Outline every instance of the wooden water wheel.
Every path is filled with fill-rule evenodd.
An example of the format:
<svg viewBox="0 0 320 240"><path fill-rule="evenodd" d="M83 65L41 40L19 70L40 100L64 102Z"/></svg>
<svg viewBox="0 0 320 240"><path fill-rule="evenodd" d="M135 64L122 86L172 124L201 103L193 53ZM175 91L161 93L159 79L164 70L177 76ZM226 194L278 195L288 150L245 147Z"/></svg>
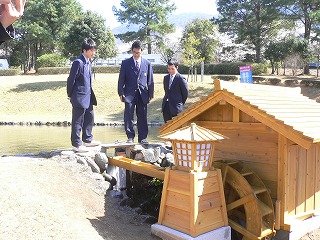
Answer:
<svg viewBox="0 0 320 240"><path fill-rule="evenodd" d="M248 168L244 166L242 162L226 160L214 161L214 167L221 169L226 201L227 212L229 224L236 233L237 239L242 240L246 240L267 239L272 237L275 233L274 226L274 209L270 194L261 179L253 172Z"/></svg>

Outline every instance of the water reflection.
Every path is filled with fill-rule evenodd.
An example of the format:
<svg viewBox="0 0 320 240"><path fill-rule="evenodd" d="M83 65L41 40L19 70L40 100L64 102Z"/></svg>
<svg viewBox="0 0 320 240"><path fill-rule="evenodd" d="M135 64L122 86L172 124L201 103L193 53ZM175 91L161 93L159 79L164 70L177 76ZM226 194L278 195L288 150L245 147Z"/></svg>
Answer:
<svg viewBox="0 0 320 240"><path fill-rule="evenodd" d="M50 151L58 149L71 149L70 136L70 127L37 126L0 126L0 155L11 155L25 153L38 153L41 151ZM117 127L95 126L93 129L94 139L101 141L103 143L110 143L117 140L122 141L126 141L126 136L124 132L123 126ZM159 141L157 137L159 134L158 127L149 127L148 141ZM135 140L137 141L137 136Z"/></svg>

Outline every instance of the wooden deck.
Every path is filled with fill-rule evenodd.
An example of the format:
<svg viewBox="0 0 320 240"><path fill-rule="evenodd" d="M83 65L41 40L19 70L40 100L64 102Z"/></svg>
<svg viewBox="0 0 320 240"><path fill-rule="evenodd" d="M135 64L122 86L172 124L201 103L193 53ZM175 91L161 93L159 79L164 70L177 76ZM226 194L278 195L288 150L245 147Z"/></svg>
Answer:
<svg viewBox="0 0 320 240"><path fill-rule="evenodd" d="M156 178L162 180L164 180L165 170L166 169L149 163L139 161L124 157L125 156L110 156L108 157L109 161L109 164L113 166L117 166L128 170L148 176ZM130 149L130 148L134 146L140 144L138 143L133 143L118 142L114 143L102 144L102 151L107 152L108 148L109 149L115 148L113 149L121 148L126 150L127 156Z"/></svg>
<svg viewBox="0 0 320 240"><path fill-rule="evenodd" d="M144 162L138 161L120 156L116 156L114 157L109 157L109 164L115 166L116 166L127 169L128 170L148 176L158 178L156 179L164 180L165 170L165 168L163 168Z"/></svg>

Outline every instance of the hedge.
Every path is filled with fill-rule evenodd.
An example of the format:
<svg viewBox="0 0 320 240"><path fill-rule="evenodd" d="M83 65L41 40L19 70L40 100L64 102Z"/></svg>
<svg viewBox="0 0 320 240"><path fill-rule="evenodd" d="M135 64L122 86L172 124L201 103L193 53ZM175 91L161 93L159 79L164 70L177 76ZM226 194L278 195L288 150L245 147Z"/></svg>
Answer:
<svg viewBox="0 0 320 240"><path fill-rule="evenodd" d="M239 75L240 73L239 66L251 65L253 74L254 75L259 75L267 72L267 64L259 63L260 64L255 63L249 64L238 62L236 63L228 63L206 64L204 66L204 73L207 75L219 74L230 75ZM48 68L39 68L37 72L42 75L55 74L68 74L70 70L70 67L52 67ZM93 73L119 73L120 70L120 66L93 66ZM160 74L167 74L167 65L153 65L153 72ZM179 72L186 75L189 71L189 67L183 65L179 65ZM197 73L200 74L201 68L198 64L197 69Z"/></svg>
<svg viewBox="0 0 320 240"><path fill-rule="evenodd" d="M45 68L38 68L37 73L41 75L50 75L65 74L69 74L70 71L70 67L47 67Z"/></svg>
<svg viewBox="0 0 320 240"><path fill-rule="evenodd" d="M0 76L13 76L21 74L21 70L20 69L16 69L12 68L14 69L1 69L0 72Z"/></svg>

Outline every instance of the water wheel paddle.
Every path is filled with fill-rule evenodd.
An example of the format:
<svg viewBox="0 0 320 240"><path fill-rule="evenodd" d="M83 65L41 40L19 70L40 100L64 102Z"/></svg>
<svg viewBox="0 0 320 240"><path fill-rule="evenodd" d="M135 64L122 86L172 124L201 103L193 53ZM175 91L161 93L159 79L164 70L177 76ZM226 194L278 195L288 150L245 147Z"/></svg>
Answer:
<svg viewBox="0 0 320 240"><path fill-rule="evenodd" d="M274 225L274 208L270 194L262 181L257 175L248 168L244 166L242 162L229 160L220 160L213 163L214 167L221 169L225 195L227 212L229 225L236 233L237 239L242 240L254 240L271 238L275 234Z"/></svg>

